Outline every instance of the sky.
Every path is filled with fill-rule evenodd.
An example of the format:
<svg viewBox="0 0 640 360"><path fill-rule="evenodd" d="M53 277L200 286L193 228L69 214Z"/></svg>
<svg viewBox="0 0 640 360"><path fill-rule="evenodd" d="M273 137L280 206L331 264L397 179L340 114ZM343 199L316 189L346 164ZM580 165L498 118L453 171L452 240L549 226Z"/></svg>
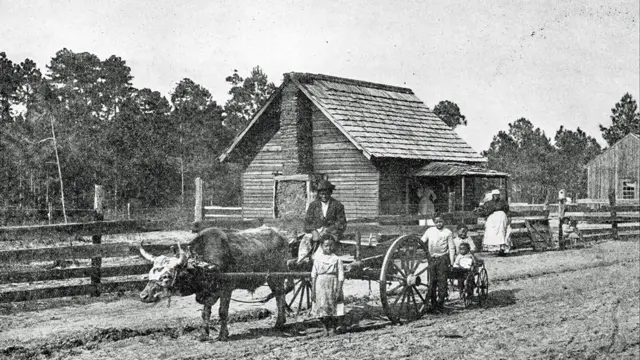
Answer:
<svg viewBox="0 0 640 360"><path fill-rule="evenodd" d="M90 52L104 59L112 55L120 56L131 67L134 87L155 89L167 96L181 79L189 78L207 88L218 103L223 104L228 98L229 84L223 80L237 69L242 77L258 64L276 85L280 84L283 74L291 71L318 73L411 88L417 96L431 108L441 100L449 100L458 104L469 124L456 130L476 151L486 150L495 134L519 118L525 117L552 138L561 124L572 130L579 127L605 145L597 125L610 126L611 109L628 91L637 101L640 94L640 4L637 0L531 1L494 0L490 1L384 1L380 0L320 1L214 1L188 1L144 0L130 1L0 0L0 50L16 63L30 57L46 74L46 66L57 51L66 48L76 52Z"/></svg>

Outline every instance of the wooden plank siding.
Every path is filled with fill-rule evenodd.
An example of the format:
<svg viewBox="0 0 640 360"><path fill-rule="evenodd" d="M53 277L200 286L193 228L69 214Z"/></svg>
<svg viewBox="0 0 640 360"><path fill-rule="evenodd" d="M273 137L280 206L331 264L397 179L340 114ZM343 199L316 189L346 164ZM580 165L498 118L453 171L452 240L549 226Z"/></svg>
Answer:
<svg viewBox="0 0 640 360"><path fill-rule="evenodd" d="M609 189L614 188L616 192L616 199L623 201L623 180L630 180L636 182L635 201L639 201L640 159L640 141L635 135L628 135L598 156L587 165L588 173L588 195L589 199L608 200Z"/></svg>
<svg viewBox="0 0 640 360"><path fill-rule="evenodd" d="M255 156L249 162L242 175L242 205L243 209L242 216L245 218L268 218L272 217L273 191L273 185L274 173L278 172L282 172L284 161L283 142L278 116L274 114L258 123L258 127L268 127L268 123L272 123L270 128L277 129L275 133L255 154ZM279 107L279 102L275 102L274 106Z"/></svg>
<svg viewBox="0 0 640 360"><path fill-rule="evenodd" d="M380 215L392 215L405 214L406 210L406 185L407 177L411 174L410 167L407 163L400 161L394 161L390 162L379 163L380 175L379 196L380 200Z"/></svg>
<svg viewBox="0 0 640 360"><path fill-rule="evenodd" d="M314 173L326 175L329 181L335 185L334 197L343 203L345 210L348 219L374 216L378 215L378 171L375 167L325 116L315 105L312 110L313 142L313 163Z"/></svg>

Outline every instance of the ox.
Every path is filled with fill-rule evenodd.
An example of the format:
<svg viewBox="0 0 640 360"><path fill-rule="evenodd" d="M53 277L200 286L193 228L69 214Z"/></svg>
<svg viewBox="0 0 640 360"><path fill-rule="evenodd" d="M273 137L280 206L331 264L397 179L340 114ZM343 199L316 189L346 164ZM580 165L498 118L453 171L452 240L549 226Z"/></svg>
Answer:
<svg viewBox="0 0 640 360"><path fill-rule="evenodd" d="M200 339L206 341L209 337L209 322L212 306L220 299L219 316L220 327L218 340L228 340L227 318L232 292L236 289L244 289L252 292L265 283L265 277L220 278L215 276L215 273L279 272L286 271L286 261L289 256L288 242L286 238L273 229L264 226L260 228L234 232L224 232L216 227L202 230L190 244L187 253L180 248L178 257L152 256L140 246L141 255L154 264L149 274L149 282L140 295L142 302L154 302L160 300L162 293L173 293L183 296L195 294L197 302L204 305L202 313L202 331ZM285 314L284 280L266 277L266 281L276 298L278 313L275 327L280 330L286 322Z"/></svg>

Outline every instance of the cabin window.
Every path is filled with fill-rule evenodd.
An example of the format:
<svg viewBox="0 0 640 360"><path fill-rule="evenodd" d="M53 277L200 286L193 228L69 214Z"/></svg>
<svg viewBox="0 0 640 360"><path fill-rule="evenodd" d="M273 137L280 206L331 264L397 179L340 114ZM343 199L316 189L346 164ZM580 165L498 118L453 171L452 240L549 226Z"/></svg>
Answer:
<svg viewBox="0 0 640 360"><path fill-rule="evenodd" d="M637 186L637 182L629 179L626 179L622 181L622 198L625 199L635 199L636 195Z"/></svg>

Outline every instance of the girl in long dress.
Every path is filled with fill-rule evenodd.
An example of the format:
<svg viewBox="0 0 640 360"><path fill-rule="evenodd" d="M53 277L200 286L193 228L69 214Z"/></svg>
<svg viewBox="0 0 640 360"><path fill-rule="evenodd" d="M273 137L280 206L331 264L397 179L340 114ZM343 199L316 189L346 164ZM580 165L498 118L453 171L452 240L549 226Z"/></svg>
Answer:
<svg viewBox="0 0 640 360"><path fill-rule="evenodd" d="M343 293L342 290L344 280L343 263L334 252L335 244L335 238L328 233L320 237L322 253L318 253L314 256L311 276L312 280L314 300L313 309L314 314L320 319L323 325L325 335L334 335L336 329L338 317L344 315Z"/></svg>

